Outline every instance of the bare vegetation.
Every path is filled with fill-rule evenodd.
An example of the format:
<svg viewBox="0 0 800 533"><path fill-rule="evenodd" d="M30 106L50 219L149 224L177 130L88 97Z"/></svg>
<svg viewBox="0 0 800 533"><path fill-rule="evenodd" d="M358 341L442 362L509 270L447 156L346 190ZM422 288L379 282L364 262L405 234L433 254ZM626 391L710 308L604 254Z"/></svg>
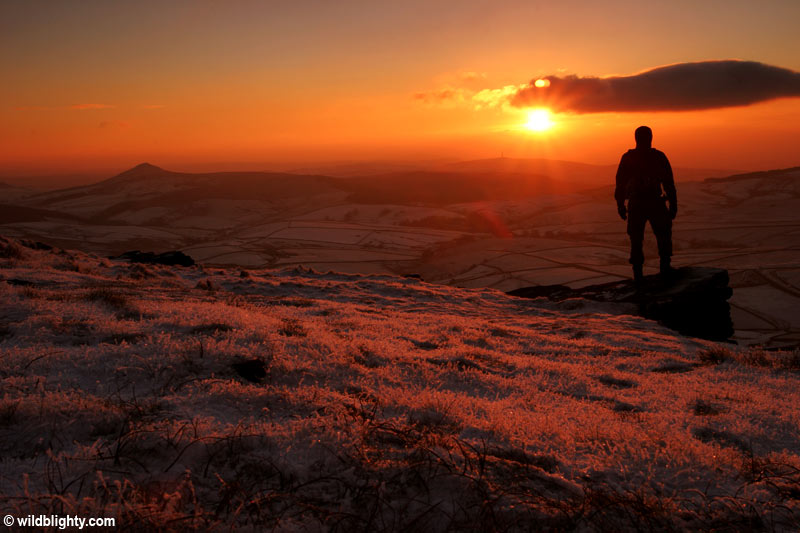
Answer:
<svg viewBox="0 0 800 533"><path fill-rule="evenodd" d="M698 351L697 357L701 364L716 365L728 361L732 361L739 364L757 368L796 371L800 371L800 350L796 349L782 350L765 350L759 347L750 347L740 350L735 350L722 346Z"/></svg>
<svg viewBox="0 0 800 533"><path fill-rule="evenodd" d="M197 269L155 270L131 283L128 264L103 263L84 254L29 250L3 276L32 285L0 283L0 384L0 503L5 513L114 516L125 531L532 531L796 531L800 526L800 377L797 353L744 349L685 338L644 319L610 314L599 304L578 306L515 300L493 290L461 290L400 278L283 271L216 272L212 291L193 289L208 276ZM65 258L80 267L73 271L59 269Z"/></svg>
<svg viewBox="0 0 800 533"><path fill-rule="evenodd" d="M0 258L5 259L21 259L25 256L22 248L18 243L4 238L0 238Z"/></svg>

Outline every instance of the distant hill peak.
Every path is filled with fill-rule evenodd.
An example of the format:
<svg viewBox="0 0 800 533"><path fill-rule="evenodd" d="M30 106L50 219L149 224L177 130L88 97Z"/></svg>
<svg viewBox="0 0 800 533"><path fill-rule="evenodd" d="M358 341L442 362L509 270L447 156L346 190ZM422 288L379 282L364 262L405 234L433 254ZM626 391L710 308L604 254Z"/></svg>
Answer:
<svg viewBox="0 0 800 533"><path fill-rule="evenodd" d="M130 169L125 172L152 172L159 171L163 172L164 169L146 162L144 162Z"/></svg>
<svg viewBox="0 0 800 533"><path fill-rule="evenodd" d="M113 180L122 179L126 180L129 179L137 179L158 177L171 174L171 172L159 167L146 162L135 166L130 169L123 172L112 178Z"/></svg>

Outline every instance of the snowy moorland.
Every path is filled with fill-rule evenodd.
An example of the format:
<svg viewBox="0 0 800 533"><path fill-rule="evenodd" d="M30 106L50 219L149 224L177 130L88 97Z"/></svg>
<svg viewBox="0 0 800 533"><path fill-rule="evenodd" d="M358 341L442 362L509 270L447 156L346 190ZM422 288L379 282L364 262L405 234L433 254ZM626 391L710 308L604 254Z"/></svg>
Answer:
<svg viewBox="0 0 800 533"><path fill-rule="evenodd" d="M800 526L800 353L766 352L683 337L650 321L617 313L615 307L573 299L559 303L513 298L493 289L458 289L407 278L290 270L228 270L127 264L72 251L33 249L31 244L0 238L0 498L4 514L71 514L114 517L127 530L348 530L352 531L537 530L797 530Z"/></svg>
<svg viewBox="0 0 800 533"><path fill-rule="evenodd" d="M426 173L410 172L353 177L246 172L180 173L144 163L103 181L81 187L21 195L6 186L0 196L0 234L110 256L137 249L159 252L178 249L206 265L260 269L304 267L354 274L404 275L414 273L439 284L506 291L539 284L564 284L575 288L630 278L629 241L613 203L613 177L616 168L540 160L501 158L465 162ZM674 266L710 266L727 269L734 292L730 302L737 342L783 349L800 347L800 264L797 251L800 247L800 167L691 182L686 179L715 175L676 169L681 208L673 230ZM646 273L655 273L658 265L655 241L650 229L645 236Z"/></svg>

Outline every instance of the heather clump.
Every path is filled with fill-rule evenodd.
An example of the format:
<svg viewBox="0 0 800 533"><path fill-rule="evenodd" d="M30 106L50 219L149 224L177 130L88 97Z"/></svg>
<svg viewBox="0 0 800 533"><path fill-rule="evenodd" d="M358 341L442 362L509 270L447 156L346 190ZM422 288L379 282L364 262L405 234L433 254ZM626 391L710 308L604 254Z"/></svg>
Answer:
<svg viewBox="0 0 800 533"><path fill-rule="evenodd" d="M25 255L22 246L13 240L10 240L0 237L0 259L22 259ZM9 266L13 264L9 262Z"/></svg>

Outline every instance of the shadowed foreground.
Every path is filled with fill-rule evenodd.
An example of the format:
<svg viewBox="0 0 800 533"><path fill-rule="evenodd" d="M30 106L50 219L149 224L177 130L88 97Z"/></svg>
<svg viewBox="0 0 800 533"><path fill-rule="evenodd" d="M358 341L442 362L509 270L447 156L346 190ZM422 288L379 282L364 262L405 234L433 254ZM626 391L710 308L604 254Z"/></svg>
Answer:
<svg viewBox="0 0 800 533"><path fill-rule="evenodd" d="M510 291L509 295L530 298L546 297L558 302L570 298L583 298L600 302L612 302L630 304L630 312L657 321L683 334L712 340L723 341L729 339L734 333L728 301L734 291L728 286L729 278L726 270L706 267L681 267L666 281L659 275L645 276L639 285L629 280L586 286L575 290L563 285L553 285L526 287Z"/></svg>
<svg viewBox="0 0 800 533"><path fill-rule="evenodd" d="M490 289L464 290L395 277L347 275L303 270L243 271L123 263L74 252L38 249L0 238L0 375L4 392L0 406L0 498L3 514L51 513L114 516L126 530L312 530L389 531L500 530L796 530L800 525L799 354L742 350L680 335L649 320L617 313L619 305L572 299L560 302L514 298Z"/></svg>

